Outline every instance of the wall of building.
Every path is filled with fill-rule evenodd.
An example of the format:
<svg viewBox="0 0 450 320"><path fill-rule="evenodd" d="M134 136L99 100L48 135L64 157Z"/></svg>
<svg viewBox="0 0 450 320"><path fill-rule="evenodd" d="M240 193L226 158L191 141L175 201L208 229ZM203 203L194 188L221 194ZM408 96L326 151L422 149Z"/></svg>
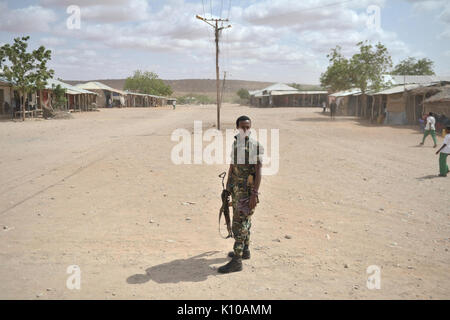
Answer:
<svg viewBox="0 0 450 320"><path fill-rule="evenodd" d="M403 93L399 93L395 94L392 94L387 96L387 111L391 112L395 112L397 113L406 111L405 110L405 100L403 96Z"/></svg>
<svg viewBox="0 0 450 320"><path fill-rule="evenodd" d="M426 102L424 106L424 109L425 113L433 112L441 115L445 115L445 116L450 118L450 102L436 102L432 103Z"/></svg>
<svg viewBox="0 0 450 320"><path fill-rule="evenodd" d="M1 90L0 97L0 115L6 116L4 115L6 115L10 116L12 112L11 92L11 88L8 86L0 85L0 92Z"/></svg>

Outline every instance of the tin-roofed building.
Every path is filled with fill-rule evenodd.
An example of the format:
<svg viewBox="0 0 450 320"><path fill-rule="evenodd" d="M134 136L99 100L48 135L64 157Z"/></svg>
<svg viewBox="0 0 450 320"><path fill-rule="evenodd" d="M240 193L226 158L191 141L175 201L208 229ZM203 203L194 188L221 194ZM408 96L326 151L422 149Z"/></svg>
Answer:
<svg viewBox="0 0 450 320"><path fill-rule="evenodd" d="M125 91L119 90L108 86L100 82L92 81L93 82L81 83L76 85L76 87L87 90L92 91L98 94L97 103L97 107L111 107L115 106L120 107L125 106L125 102L127 94Z"/></svg>
<svg viewBox="0 0 450 320"><path fill-rule="evenodd" d="M277 83L261 90L250 91L250 104L259 107L318 107L322 105L322 102L326 102L328 91L301 91L295 88L282 83Z"/></svg>

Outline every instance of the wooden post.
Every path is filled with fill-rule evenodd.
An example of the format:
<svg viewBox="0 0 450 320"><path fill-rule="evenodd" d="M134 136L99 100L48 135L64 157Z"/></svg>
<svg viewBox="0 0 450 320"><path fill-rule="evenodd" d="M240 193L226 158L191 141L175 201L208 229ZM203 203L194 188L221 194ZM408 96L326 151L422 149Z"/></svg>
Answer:
<svg viewBox="0 0 450 320"><path fill-rule="evenodd" d="M372 100L371 113L371 122L373 122L374 110L374 106L375 100L374 96L372 96Z"/></svg>
<svg viewBox="0 0 450 320"><path fill-rule="evenodd" d="M425 97L425 93L423 93L422 98L423 98L422 101L422 116L425 112L425 101L424 103Z"/></svg>
<svg viewBox="0 0 450 320"><path fill-rule="evenodd" d="M378 101L379 102L378 107L378 116L381 116L382 114L382 98L380 95Z"/></svg>
<svg viewBox="0 0 450 320"><path fill-rule="evenodd" d="M414 104L413 102L414 109L413 107L414 113L414 117L413 119L415 124L417 120L417 114L416 110L417 106L416 95L412 96L414 97Z"/></svg>

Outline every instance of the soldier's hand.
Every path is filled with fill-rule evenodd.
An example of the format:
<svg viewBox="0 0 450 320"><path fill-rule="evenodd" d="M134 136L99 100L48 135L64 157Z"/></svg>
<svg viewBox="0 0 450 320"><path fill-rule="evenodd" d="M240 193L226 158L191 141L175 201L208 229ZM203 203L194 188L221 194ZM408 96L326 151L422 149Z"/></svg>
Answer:
<svg viewBox="0 0 450 320"><path fill-rule="evenodd" d="M257 201L257 196L256 194L252 194L250 197L249 206L250 210L254 209L256 207Z"/></svg>

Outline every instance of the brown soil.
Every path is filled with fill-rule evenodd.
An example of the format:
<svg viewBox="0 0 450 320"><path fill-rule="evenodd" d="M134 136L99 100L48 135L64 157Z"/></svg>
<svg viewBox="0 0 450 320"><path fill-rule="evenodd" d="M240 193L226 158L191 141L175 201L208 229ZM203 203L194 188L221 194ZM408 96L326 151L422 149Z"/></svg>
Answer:
<svg viewBox="0 0 450 320"><path fill-rule="evenodd" d="M424 147L417 147L422 135L413 128L371 126L352 118L338 118L332 122L316 109L285 108L263 109L224 105L222 115L225 127L232 128L237 115L246 114L251 117L255 128L280 128L280 169L277 175L263 177L259 204L253 217L251 259L245 262L243 272L218 276L216 268L227 261L226 255L233 241L221 239L216 232L221 186L218 174L227 169L226 165L174 165L170 160L171 149L176 143L169 138L175 128L193 128L193 120L203 120L206 128L215 122L215 106L192 106L169 108L103 109L99 112L76 113L72 120L32 120L0 123L0 261L0 298L49 299L293 299L407 299L450 298L449 257L450 238L449 209L449 178L437 178L438 158L429 139ZM66 286L68 265L78 265L81 269L81 290L69 290ZM366 268L374 264L381 268L381 290L368 290Z"/></svg>

